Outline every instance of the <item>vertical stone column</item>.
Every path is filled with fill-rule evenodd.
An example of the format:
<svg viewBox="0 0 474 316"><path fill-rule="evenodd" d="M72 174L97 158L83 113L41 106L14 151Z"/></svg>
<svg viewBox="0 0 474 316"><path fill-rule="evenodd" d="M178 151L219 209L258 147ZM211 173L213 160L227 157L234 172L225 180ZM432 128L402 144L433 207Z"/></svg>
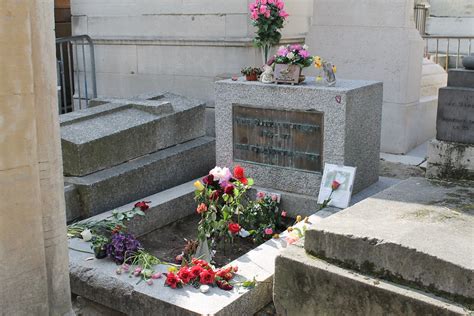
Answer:
<svg viewBox="0 0 474 316"><path fill-rule="evenodd" d="M393 153L404 153L428 139L419 139L426 129L434 125L433 118L436 114L436 107L420 105L420 94L423 52L423 41L414 25L414 0L314 0L313 19L306 41L313 53L321 56L337 65L337 77L344 79L362 79L384 81L384 99L382 125L381 151ZM314 69L307 69L304 73L311 74Z"/></svg>
<svg viewBox="0 0 474 316"><path fill-rule="evenodd" d="M0 3L0 97L0 267L0 304L2 313L6 315L63 315L72 313L70 295L62 172L56 93L53 0L5 0Z"/></svg>

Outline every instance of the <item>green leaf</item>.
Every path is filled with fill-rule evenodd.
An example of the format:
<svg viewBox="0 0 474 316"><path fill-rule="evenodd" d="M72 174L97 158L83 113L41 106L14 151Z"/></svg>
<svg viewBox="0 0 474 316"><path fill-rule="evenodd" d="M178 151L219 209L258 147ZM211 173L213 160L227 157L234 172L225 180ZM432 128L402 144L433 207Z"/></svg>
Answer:
<svg viewBox="0 0 474 316"><path fill-rule="evenodd" d="M137 210L136 213L137 214L141 216L145 216L146 215L143 211L139 210Z"/></svg>
<svg viewBox="0 0 474 316"><path fill-rule="evenodd" d="M247 181L248 181L247 186L252 186L254 184L254 180L252 178L248 178Z"/></svg>

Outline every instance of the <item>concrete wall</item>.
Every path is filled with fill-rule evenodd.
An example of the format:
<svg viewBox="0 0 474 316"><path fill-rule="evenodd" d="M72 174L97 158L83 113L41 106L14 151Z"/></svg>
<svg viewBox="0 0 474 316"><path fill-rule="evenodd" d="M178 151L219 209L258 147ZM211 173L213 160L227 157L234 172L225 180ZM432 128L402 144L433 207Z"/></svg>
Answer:
<svg viewBox="0 0 474 316"><path fill-rule="evenodd" d="M427 21L427 33L434 35L470 36L474 36L474 2L471 0L430 0L429 2L431 6L430 11L430 16Z"/></svg>
<svg viewBox="0 0 474 316"><path fill-rule="evenodd" d="M160 90L165 90L208 101L213 99L213 82L218 78L239 74L242 67L252 65L259 66L263 63L260 52L252 46L253 30L248 15L249 0L228 0L224 1L206 0L164 0L160 1L144 0L71 0L73 20L73 34L90 34L96 45L96 54L98 94L110 96L129 96L135 94ZM286 3L290 18L283 32L286 41L302 41L309 27L312 14L312 0L288 0Z"/></svg>

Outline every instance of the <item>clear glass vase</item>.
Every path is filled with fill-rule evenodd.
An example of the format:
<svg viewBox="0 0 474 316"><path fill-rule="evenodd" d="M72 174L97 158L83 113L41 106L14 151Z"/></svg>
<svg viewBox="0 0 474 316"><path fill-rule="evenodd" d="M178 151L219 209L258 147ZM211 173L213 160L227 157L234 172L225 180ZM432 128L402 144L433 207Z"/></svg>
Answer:
<svg viewBox="0 0 474 316"><path fill-rule="evenodd" d="M261 51L263 64L264 66L267 62L269 60L272 46L270 43L266 43L261 46Z"/></svg>

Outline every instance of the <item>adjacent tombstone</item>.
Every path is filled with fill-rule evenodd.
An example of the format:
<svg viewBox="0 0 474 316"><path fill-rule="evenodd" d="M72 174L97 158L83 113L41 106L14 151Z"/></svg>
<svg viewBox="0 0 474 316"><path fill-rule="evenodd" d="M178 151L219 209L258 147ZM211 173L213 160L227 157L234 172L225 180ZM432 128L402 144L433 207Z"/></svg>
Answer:
<svg viewBox="0 0 474 316"><path fill-rule="evenodd" d="M393 153L404 153L434 136L434 118L436 111L436 105L420 103L420 92L422 68L423 42L414 24L413 16L414 0L315 0L312 25L305 41L314 53L332 62L338 67L338 78L376 80L384 82L381 151ZM425 132L432 131L430 135Z"/></svg>
<svg viewBox="0 0 474 316"><path fill-rule="evenodd" d="M430 142L428 149L427 177L434 178L445 178L474 179L474 70L462 69L450 70L448 74L448 86L439 90L439 97L437 121L437 134L436 138Z"/></svg>
<svg viewBox="0 0 474 316"><path fill-rule="evenodd" d="M317 200L324 163L358 167L353 191L357 192L377 181L378 173L382 103L382 84L378 82L347 80L339 80L334 88L316 84L313 78L308 78L305 83L297 86L266 84L255 82L225 80L217 82L216 95L216 156L217 164L221 166L232 166L239 164L246 168L249 177L254 178L257 185L274 192L282 194L282 207L290 212L309 213L317 209Z"/></svg>
<svg viewBox="0 0 474 316"><path fill-rule="evenodd" d="M205 136L205 104L199 100L191 99L169 93L162 94L146 94L126 99L110 98L100 98L91 101L92 107L60 116L63 159L67 185L65 191L68 220L98 214L181 184L204 175L215 163L215 143L213 138Z"/></svg>

